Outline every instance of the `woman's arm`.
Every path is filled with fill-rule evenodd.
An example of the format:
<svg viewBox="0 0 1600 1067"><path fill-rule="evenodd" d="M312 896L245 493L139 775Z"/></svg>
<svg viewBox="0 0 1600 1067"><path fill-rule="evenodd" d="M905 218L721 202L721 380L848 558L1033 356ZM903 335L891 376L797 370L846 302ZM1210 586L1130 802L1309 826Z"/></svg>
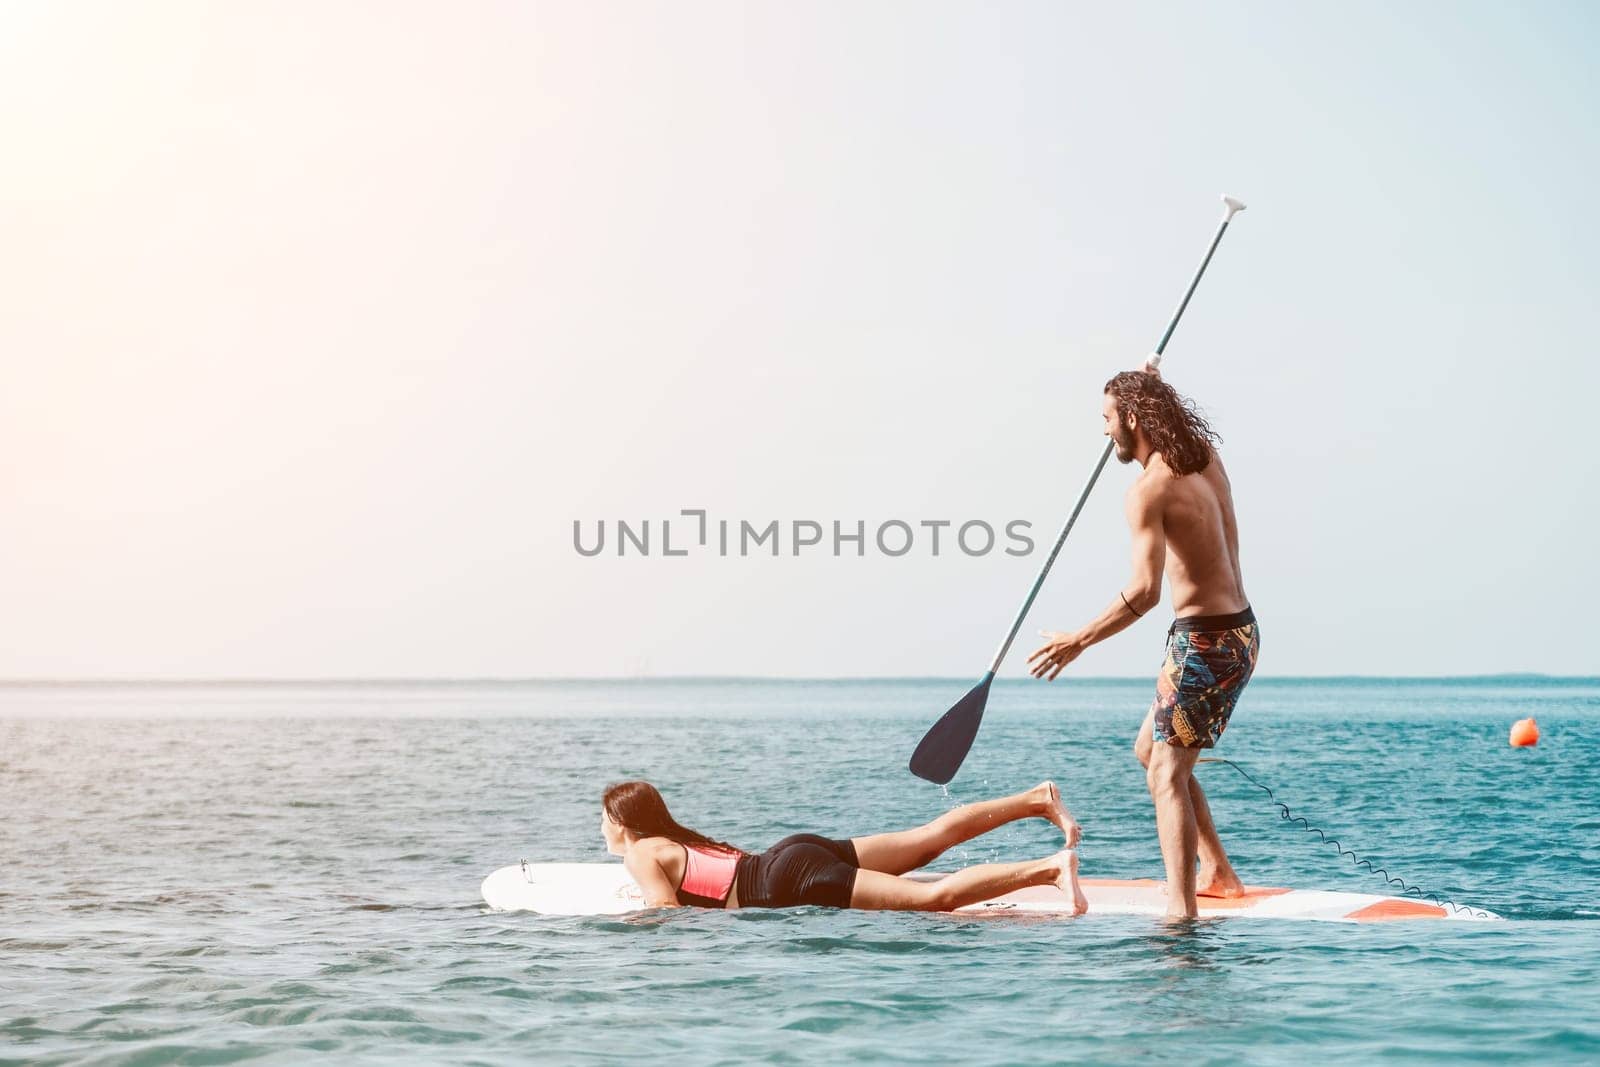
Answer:
<svg viewBox="0 0 1600 1067"><path fill-rule="evenodd" d="M681 906L671 882L651 849L638 845L628 850L624 858L624 865L642 891L648 906L654 908L676 908Z"/></svg>

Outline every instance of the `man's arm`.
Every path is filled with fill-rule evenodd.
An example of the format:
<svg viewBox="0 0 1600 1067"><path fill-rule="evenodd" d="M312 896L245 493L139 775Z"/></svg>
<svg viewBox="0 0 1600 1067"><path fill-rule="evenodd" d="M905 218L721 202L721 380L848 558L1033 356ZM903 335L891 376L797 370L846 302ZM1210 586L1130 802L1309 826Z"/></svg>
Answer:
<svg viewBox="0 0 1600 1067"><path fill-rule="evenodd" d="M1063 669L1089 647L1122 631L1151 609L1159 605L1166 550L1166 541L1160 505L1153 495L1136 490L1127 497L1126 512L1132 534L1133 552L1133 574L1129 583L1100 615L1076 633L1043 633L1049 640L1029 657L1032 676L1053 681Z"/></svg>

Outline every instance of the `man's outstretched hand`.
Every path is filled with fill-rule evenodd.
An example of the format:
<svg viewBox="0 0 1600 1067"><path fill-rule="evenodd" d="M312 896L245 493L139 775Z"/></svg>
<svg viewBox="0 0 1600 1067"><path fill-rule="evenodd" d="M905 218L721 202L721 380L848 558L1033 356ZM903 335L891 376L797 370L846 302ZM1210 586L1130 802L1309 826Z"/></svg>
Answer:
<svg viewBox="0 0 1600 1067"><path fill-rule="evenodd" d="M1065 667L1078 657L1086 647L1075 635L1041 630L1041 635L1048 641L1029 656L1030 672L1033 677L1053 681Z"/></svg>

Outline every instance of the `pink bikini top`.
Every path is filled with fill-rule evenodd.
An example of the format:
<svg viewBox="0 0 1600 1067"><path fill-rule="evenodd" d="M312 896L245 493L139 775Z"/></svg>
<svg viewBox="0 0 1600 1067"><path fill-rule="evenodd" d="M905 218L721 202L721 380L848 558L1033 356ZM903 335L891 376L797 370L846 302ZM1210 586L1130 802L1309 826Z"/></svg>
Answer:
<svg viewBox="0 0 1600 1067"><path fill-rule="evenodd" d="M714 908L724 908L735 880L737 867L744 854L685 845L686 859L683 879L677 894L684 905Z"/></svg>

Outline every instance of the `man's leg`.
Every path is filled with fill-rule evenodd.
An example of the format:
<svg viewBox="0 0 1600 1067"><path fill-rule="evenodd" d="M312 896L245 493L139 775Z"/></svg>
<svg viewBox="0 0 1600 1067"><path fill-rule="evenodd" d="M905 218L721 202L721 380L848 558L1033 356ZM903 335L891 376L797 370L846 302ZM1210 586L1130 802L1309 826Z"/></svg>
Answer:
<svg viewBox="0 0 1600 1067"><path fill-rule="evenodd" d="M1139 763L1148 771L1153 744L1153 722L1156 708L1152 707L1148 713L1136 737L1134 745L1134 753Z"/></svg>
<svg viewBox="0 0 1600 1067"><path fill-rule="evenodd" d="M1147 783L1155 806L1158 835L1167 876L1168 916L1193 918L1197 915L1195 866L1198 847L1198 831L1191 791L1192 770L1201 750L1162 743L1153 745L1147 775Z"/></svg>
<svg viewBox="0 0 1600 1067"><path fill-rule="evenodd" d="M1234 870L1217 834L1203 789L1191 772L1189 779L1189 793L1197 830L1198 844L1199 874L1197 880L1197 894L1201 896L1231 898L1243 896L1245 891L1243 884Z"/></svg>
<svg viewBox="0 0 1600 1067"><path fill-rule="evenodd" d="M1229 898L1243 895L1244 889L1220 841L1203 790L1191 773L1189 777L1189 791L1198 840L1197 852L1200 868L1197 884L1197 895ZM1136 758L1148 771L1151 765L1151 755L1156 746L1153 740L1154 708L1146 718L1136 738L1134 749Z"/></svg>

